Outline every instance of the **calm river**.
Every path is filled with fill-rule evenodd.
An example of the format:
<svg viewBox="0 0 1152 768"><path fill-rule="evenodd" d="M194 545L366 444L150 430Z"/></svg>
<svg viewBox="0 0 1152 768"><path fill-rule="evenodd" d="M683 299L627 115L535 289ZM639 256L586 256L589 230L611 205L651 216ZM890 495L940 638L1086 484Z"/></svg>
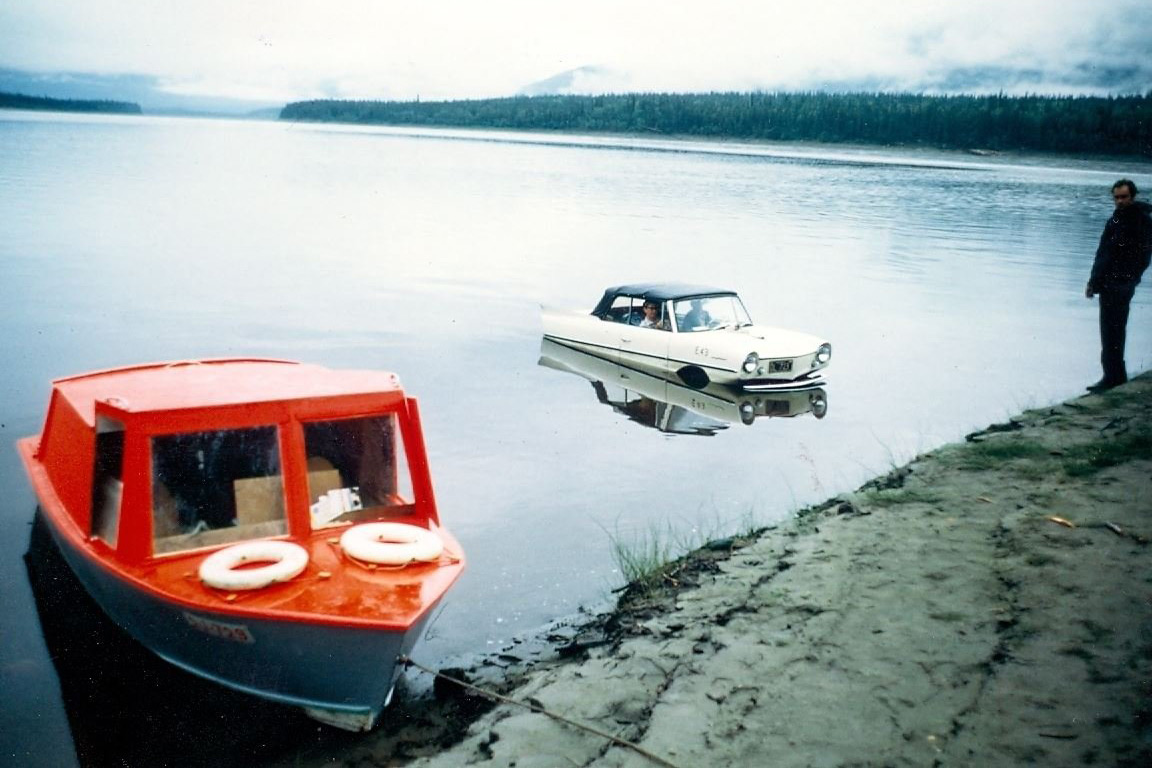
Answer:
<svg viewBox="0 0 1152 768"><path fill-rule="evenodd" d="M14 764L75 765L73 737L80 719L122 739L142 724L115 716L128 705L116 698L137 667L73 622L47 649L25 561L35 504L12 446L16 438L39 430L51 378L133 362L229 356L264 356L397 371L421 405L441 514L469 552L470 567L416 653L425 664L447 665L469 653L496 652L554 620L601 604L621 582L610 543L659 534L686 544L779 520L798 508L850 489L916 454L1019 411L1072 396L1098 377L1095 305L1081 295L1095 243L1110 208L1110 182L1126 174L1152 189L1152 166L878 150L654 141L169 118L125 118L0 112L0 386L0 692L0 759ZM652 280L710 283L738 289L755 320L823 335L834 344L825 415L712 424L699 435L661 431L614 408L587 379L540 365L540 303L589 308L607 285ZM77 655L112 683L66 709L60 690L75 688L51 659ZM1152 365L1151 289L1139 291L1130 325L1129 369ZM192 726L156 718L147 726L161 731Z"/></svg>

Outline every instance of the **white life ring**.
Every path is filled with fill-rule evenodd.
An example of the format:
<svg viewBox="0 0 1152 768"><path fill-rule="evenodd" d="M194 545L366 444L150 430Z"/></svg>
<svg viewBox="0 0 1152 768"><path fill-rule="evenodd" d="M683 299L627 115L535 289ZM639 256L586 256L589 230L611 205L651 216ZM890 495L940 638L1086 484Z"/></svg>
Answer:
<svg viewBox="0 0 1152 768"><path fill-rule="evenodd" d="M340 538L340 547L353 559L376 564L401 566L416 562L426 562L437 561L443 550L443 543L439 536L427 529L418 526L400 523L379 522L356 525L346 530Z"/></svg>
<svg viewBox="0 0 1152 768"><path fill-rule="evenodd" d="M291 542L275 540L261 540L241 543L218 551L207 557L199 566L199 577L204 584L218 589L229 590L250 590L262 588L278 582L288 581L301 573L307 565L309 558L307 551L299 545ZM245 563L268 563L257 568L237 568Z"/></svg>

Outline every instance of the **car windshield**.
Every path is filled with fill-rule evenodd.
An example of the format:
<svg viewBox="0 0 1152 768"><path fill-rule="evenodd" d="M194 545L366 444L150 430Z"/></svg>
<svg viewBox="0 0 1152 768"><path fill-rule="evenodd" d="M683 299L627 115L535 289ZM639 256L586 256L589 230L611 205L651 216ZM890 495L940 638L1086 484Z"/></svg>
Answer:
<svg viewBox="0 0 1152 768"><path fill-rule="evenodd" d="M700 296L675 301L674 306L677 328L680 332L692 332L712 330L723 328L736 328L751 324L751 320L740 299L736 295L727 294L712 296Z"/></svg>

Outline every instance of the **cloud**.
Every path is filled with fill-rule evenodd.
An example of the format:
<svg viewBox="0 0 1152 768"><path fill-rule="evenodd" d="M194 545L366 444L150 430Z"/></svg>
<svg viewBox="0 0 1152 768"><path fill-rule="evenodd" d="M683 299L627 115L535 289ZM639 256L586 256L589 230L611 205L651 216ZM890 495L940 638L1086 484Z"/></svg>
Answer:
<svg viewBox="0 0 1152 768"><path fill-rule="evenodd" d="M1058 6L1038 0L943 0L933 3L898 0L827 0L817 3L788 0L714 0L710 4L677 0L600 0L563 4L526 0L424 0L418 2L387 0L199 0L193 3L182 0L9 0L0 7L0 67L39 71L153 75L170 93L234 95L279 102L308 98L460 98L511 95L529 84L572 70L616 72L619 78L587 77L583 88L677 91L766 89L789 90L869 84L890 89L941 90L980 79L984 87L1066 93L1130 91L1152 81L1141 39L1152 26L1152 4L1144 0L1065 0Z"/></svg>

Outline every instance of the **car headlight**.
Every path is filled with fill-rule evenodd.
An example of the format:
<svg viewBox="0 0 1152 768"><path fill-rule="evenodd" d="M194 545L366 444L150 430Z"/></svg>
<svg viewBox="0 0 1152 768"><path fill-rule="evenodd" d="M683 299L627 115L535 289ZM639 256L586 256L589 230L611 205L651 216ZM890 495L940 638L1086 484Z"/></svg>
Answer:
<svg viewBox="0 0 1152 768"><path fill-rule="evenodd" d="M815 356L814 361L817 364L822 365L828 363L832 355L831 345L827 343L823 343L819 348Z"/></svg>
<svg viewBox="0 0 1152 768"><path fill-rule="evenodd" d="M745 359L742 365L742 368L745 373L751 374L756 372L759 366L760 359L757 353L751 352Z"/></svg>

